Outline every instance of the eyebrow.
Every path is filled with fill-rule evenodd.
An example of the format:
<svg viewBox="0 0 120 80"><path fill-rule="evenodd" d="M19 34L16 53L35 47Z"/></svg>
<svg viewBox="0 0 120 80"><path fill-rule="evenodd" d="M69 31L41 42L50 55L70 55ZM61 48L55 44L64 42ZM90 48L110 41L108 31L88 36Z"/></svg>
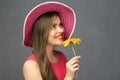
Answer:
<svg viewBox="0 0 120 80"><path fill-rule="evenodd" d="M53 25L57 25L57 23L53 23ZM61 24L62 24L62 22L58 23Z"/></svg>

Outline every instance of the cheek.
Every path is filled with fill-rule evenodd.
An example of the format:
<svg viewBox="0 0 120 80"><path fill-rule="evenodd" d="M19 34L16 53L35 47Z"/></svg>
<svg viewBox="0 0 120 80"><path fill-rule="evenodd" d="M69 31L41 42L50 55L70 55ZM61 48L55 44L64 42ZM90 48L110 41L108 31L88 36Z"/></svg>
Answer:
<svg viewBox="0 0 120 80"><path fill-rule="evenodd" d="M65 32L64 26L63 28L63 32Z"/></svg>
<svg viewBox="0 0 120 80"><path fill-rule="evenodd" d="M48 34L48 38L53 37L55 36L55 32L54 31L50 31L49 36Z"/></svg>
<svg viewBox="0 0 120 80"><path fill-rule="evenodd" d="M52 42L55 36L55 31L50 31L48 37L48 43Z"/></svg>

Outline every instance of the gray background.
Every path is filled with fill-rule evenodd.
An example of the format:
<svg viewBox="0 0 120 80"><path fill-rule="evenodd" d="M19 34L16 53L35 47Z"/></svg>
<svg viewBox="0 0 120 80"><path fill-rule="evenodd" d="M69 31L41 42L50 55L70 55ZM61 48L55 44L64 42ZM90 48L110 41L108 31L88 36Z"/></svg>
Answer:
<svg viewBox="0 0 120 80"><path fill-rule="evenodd" d="M76 28L74 33L72 37L78 37L82 38L82 44L75 47L77 53L82 56L80 63L81 67L79 72L79 76L80 80L120 80L120 41L120 0L55 0L58 1L63 2L68 5L72 7L75 10L77 18ZM30 48L26 48L21 45L23 35L22 33L23 25L25 17L30 10L36 5L40 3L49 0L1 0L0 3L0 80L23 80L22 69L22 68L24 61L29 54L30 56L31 50ZM63 47L59 47L56 49L63 51L69 60L73 55L71 50L70 47L65 48Z"/></svg>

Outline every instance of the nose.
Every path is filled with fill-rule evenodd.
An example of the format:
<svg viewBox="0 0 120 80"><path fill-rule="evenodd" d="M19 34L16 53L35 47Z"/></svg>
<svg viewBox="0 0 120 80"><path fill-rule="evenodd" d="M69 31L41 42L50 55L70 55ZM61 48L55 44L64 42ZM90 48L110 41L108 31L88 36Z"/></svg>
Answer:
<svg viewBox="0 0 120 80"><path fill-rule="evenodd" d="M57 30L57 32L64 33L64 27L58 27Z"/></svg>

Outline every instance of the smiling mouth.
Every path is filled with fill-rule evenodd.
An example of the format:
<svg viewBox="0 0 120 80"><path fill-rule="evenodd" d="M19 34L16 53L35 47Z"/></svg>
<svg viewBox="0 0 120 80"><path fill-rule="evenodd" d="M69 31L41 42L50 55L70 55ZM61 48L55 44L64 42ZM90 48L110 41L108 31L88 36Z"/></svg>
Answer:
<svg viewBox="0 0 120 80"><path fill-rule="evenodd" d="M62 35L58 35L60 36L56 36L55 38L60 40L64 40L64 36Z"/></svg>

